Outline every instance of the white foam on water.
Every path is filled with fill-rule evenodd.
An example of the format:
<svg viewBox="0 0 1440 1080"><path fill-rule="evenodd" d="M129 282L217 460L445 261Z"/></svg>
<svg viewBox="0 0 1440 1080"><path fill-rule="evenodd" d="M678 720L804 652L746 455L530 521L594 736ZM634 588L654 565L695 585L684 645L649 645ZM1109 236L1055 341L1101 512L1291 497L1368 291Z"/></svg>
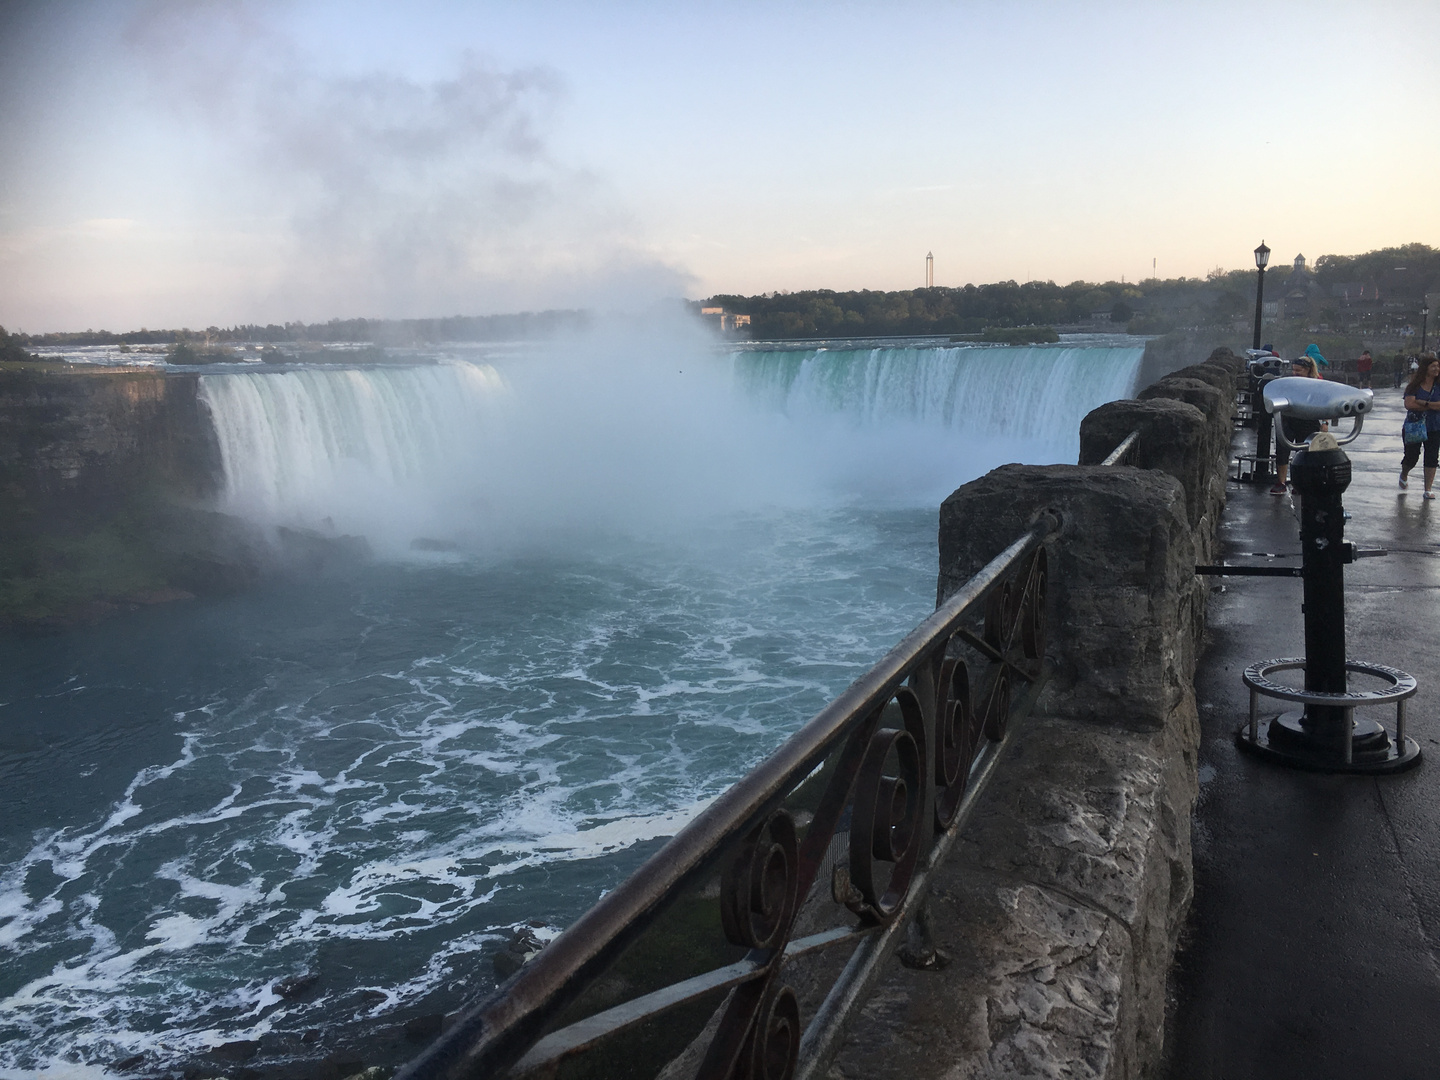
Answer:
<svg viewBox="0 0 1440 1080"><path fill-rule="evenodd" d="M263 702L248 702L239 713L221 704L181 717L188 727L175 760L142 769L94 826L44 835L20 864L7 869L0 891L7 940L34 950L55 939L44 924L62 916L69 926L62 936L84 948L0 1000L0 1012L38 1044L26 1067L39 1069L57 1039L70 1053L115 1060L141 1051L169 1058L271 1030L270 1014L289 1008L271 989L284 968L242 976L221 993L194 994L189 988L221 954L245 956L249 932L278 918L284 929L274 951L283 954L332 939L391 941L417 928L458 925L485 909L520 870L607 855L680 828L705 802L656 813L614 814L614 808L645 804L637 789L649 783L648 801L665 795L637 755L615 754L616 771L595 783L617 788L605 818L566 805L586 785L561 777L561 760L544 758L545 748L565 742L560 733L514 714L489 724L457 700L457 690L509 686L520 693L534 675L535 657L528 657L522 678L494 676L429 654L383 679L405 689L402 705L387 715L309 715L289 704L280 762L271 762L264 792L248 794L241 778L215 785L216 773L258 748L274 749L276 728L265 722ZM157 863L151 878L175 886L139 927L120 933L100 917L104 889L91 886L171 833L192 837L193 854ZM483 932L459 933L400 983L378 988L385 998L367 1011L376 1016L439 986L447 959L473 953L504 929L487 925ZM478 799L446 772L478 760L503 775L527 774L522 788L497 802ZM321 770L303 760L303 749L369 725L380 730L381 745L363 745L337 767ZM366 832L457 810L468 826L440 838L424 827L395 833L407 856L394 859L395 842L346 839L360 825ZM150 792L158 785L184 780L206 776L211 793L204 804L157 817ZM592 686L606 685L608 697L637 701L644 686L587 677L585 666L566 663L556 675ZM314 876L334 881L318 902L297 907L288 897L294 884ZM266 850L291 856L281 873L245 873L224 882L214 879L246 862L275 862ZM24 879L43 862L62 880L43 897L28 897ZM164 1041L129 1021L159 1011L170 1014ZM604 715L569 712L552 718L564 728L604 722ZM410 783L395 787L383 776L384 766L413 763ZM336 854L347 853L347 870L322 869ZM478 753L464 743L477 735L494 745ZM221 1027L196 1022L219 1011L226 1019ZM666 695L691 689L674 681L661 688ZM217 829L225 833L218 845L204 839ZM591 635L589 648L612 635ZM694 764L682 753L675 767Z"/></svg>
<svg viewBox="0 0 1440 1080"><path fill-rule="evenodd" d="M675 835L714 801L713 797L693 802L687 806L661 813L617 819L584 830L550 834L534 840L535 850L553 854L563 854L571 859L594 858L644 841Z"/></svg>

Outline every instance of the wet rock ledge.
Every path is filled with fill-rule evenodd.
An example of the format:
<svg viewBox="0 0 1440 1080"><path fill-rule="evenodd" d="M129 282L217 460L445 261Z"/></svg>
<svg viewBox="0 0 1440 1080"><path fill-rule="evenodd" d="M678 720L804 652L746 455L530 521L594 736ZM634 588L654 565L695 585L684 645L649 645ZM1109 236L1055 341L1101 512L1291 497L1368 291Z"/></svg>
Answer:
<svg viewBox="0 0 1440 1080"><path fill-rule="evenodd" d="M1219 349L1209 360L1161 379L1132 400L1112 403L1090 414L1082 424L1080 466L1004 466L954 492L941 509L939 595L942 600L1018 535L1041 509L1059 510L1065 525L1050 550L1049 681L1030 720L1016 726L1001 766L929 894L929 926L946 966L914 971L893 958L829 1071L830 1078L1141 1078L1156 1074L1163 1044L1166 979L1192 892L1190 832L1199 730L1193 681L1208 591L1192 568L1215 548L1240 361ZM1141 431L1132 466L1097 465L1132 429Z"/></svg>

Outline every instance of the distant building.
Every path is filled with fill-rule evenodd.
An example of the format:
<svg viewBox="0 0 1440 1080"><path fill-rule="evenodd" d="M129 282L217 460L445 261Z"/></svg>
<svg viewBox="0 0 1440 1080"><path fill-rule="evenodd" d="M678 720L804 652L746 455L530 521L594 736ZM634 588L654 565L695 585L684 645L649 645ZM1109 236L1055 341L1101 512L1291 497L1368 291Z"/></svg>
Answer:
<svg viewBox="0 0 1440 1080"><path fill-rule="evenodd" d="M1296 254L1292 269L1282 285L1282 295L1283 317L1288 318L1304 317L1310 313L1312 305L1312 296L1317 290L1317 286L1303 254Z"/></svg>
<svg viewBox="0 0 1440 1080"><path fill-rule="evenodd" d="M752 317L748 314L728 313L722 307L702 306L699 311L702 319L717 327L723 333L735 333L742 327L750 327Z"/></svg>

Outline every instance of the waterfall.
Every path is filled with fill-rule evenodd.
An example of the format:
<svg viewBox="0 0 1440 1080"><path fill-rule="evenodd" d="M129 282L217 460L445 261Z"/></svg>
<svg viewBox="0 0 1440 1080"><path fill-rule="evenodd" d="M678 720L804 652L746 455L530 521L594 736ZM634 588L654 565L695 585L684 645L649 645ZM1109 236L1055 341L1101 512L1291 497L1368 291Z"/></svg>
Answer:
<svg viewBox="0 0 1440 1080"><path fill-rule="evenodd" d="M484 426L507 388L493 367L464 363L426 365L356 369L320 368L204 375L200 380L200 399L208 409L219 447L223 472L222 508L266 523L350 528L401 507L414 514L440 473L448 473L470 456L476 428Z"/></svg>
<svg viewBox="0 0 1440 1080"><path fill-rule="evenodd" d="M1136 347L963 347L777 350L737 353L735 359L737 379L753 397L795 418L842 414L864 425L905 422L965 430L971 436L1046 440L1052 433L1074 440L1081 418L1093 408L1130 393L1144 349Z"/></svg>
<svg viewBox="0 0 1440 1080"><path fill-rule="evenodd" d="M698 515L765 507L863 501L915 506L934 505L957 485L1007 461L1049 463L1076 459L1079 421L1093 407L1129 393L1143 352L1138 348L1054 346L759 350L716 356L666 347L598 358L582 352L495 360L504 368L470 362L205 374L200 394L213 420L224 471L223 508L265 523L362 533L383 549L404 550L422 535L492 548L500 534L521 545L568 528L632 531L650 524L681 531Z"/></svg>

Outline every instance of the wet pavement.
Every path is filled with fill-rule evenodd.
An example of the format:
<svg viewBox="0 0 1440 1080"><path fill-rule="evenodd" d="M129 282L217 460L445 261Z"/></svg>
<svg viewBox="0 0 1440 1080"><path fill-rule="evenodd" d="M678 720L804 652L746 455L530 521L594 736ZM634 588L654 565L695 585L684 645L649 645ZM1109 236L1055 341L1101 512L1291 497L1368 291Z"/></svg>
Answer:
<svg viewBox="0 0 1440 1080"><path fill-rule="evenodd" d="M1393 554L1346 566L1347 651L1350 658L1398 667L1417 677L1420 689L1408 707L1408 734L1421 745L1425 761L1407 773L1382 777L1334 776L1288 770L1239 752L1233 737L1249 713L1241 672L1257 660L1304 655L1300 580L1291 578L1216 578L1209 609L1209 644L1196 679L1202 726L1199 801L1194 824L1195 898L1173 978L1166 1075L1173 1080L1440 1078L1440 656L1440 501L1423 501L1418 467L1403 498L1397 491L1402 409L1398 390L1376 391L1376 406L1357 441L1346 446L1355 474L1345 495L1346 539L1363 548L1388 548ZM1267 486L1232 483L1221 533L1227 562L1264 562L1248 553L1271 552L1299 558L1297 509L1290 496L1271 497ZM1394 727L1393 705L1357 712ZM1254 430L1237 431L1235 452L1254 452Z"/></svg>

